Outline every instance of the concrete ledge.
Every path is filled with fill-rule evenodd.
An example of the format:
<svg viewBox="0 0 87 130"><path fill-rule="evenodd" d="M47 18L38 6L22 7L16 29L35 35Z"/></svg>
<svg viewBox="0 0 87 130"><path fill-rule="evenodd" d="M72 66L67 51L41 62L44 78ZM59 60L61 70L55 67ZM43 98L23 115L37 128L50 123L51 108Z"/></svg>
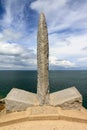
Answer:
<svg viewBox="0 0 87 130"><path fill-rule="evenodd" d="M74 87L70 87L72 88L65 89L57 92L55 92L51 94L50 95L50 105L55 106L59 106L64 109L80 109L82 105L82 97L78 90Z"/></svg>
<svg viewBox="0 0 87 130"><path fill-rule="evenodd" d="M5 99L6 110L9 111L19 111L24 110L29 107L31 106L35 106L39 104L37 99L37 95L33 93L22 90L21 89L13 88L8 94L6 98Z"/></svg>
<svg viewBox="0 0 87 130"><path fill-rule="evenodd" d="M41 107L43 106L38 106L34 107L30 107L25 111L19 112L15 112L8 114L5 115L0 117L0 127L7 126L15 124L17 125L17 123L20 123L30 121L39 121L37 122L47 120L51 121L52 119L52 121L56 120L54 121L59 120L63 120L71 122L86 123L87 125L87 111L85 110L86 111L82 110L81 111L75 110L63 110L60 108L59 107L45 106ZM38 110L38 114L37 112Z"/></svg>

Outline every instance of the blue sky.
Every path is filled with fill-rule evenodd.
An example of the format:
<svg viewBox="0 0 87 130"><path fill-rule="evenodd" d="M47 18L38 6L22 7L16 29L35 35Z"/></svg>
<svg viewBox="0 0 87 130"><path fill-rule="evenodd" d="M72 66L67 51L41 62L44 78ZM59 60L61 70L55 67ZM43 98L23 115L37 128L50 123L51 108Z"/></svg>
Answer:
<svg viewBox="0 0 87 130"><path fill-rule="evenodd" d="M37 69L37 51L37 30L38 26L39 14L42 12L44 12L47 21L49 37L49 53L50 51L49 57L50 69L54 69L52 70L59 69L87 69L87 0L0 0L0 70L6 69L15 70L30 70Z"/></svg>

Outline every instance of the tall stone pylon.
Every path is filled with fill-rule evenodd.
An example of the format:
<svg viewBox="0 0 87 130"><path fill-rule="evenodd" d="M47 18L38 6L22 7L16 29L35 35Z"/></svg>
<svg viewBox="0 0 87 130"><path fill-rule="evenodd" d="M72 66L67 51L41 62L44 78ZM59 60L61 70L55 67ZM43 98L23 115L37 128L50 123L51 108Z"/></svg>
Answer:
<svg viewBox="0 0 87 130"><path fill-rule="evenodd" d="M49 53L48 38L48 34L46 22L45 16L42 12L40 15L38 30L37 43L37 70L38 74L37 83L37 94L39 101L40 105L49 104L49 73L48 75L49 71Z"/></svg>

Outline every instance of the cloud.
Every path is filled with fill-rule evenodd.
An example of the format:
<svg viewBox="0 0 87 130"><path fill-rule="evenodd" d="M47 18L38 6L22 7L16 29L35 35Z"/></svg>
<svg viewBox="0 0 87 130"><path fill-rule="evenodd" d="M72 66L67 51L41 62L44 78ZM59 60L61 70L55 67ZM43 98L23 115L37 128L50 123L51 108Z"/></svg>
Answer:
<svg viewBox="0 0 87 130"><path fill-rule="evenodd" d="M56 0L52 1L53 0L48 1L50 0L43 1L45 0L37 0L39 1L35 1L31 3L31 8L34 9L39 12L39 13L43 11L44 12L49 13L49 10L56 11L54 10L58 9L62 7L66 4L66 0L63 0L56 2ZM49 9L48 7L49 5Z"/></svg>
<svg viewBox="0 0 87 130"><path fill-rule="evenodd" d="M78 62L86 62L87 64L87 57L81 57L83 58L80 58L79 57ZM86 64L86 66L87 66L87 65Z"/></svg>
<svg viewBox="0 0 87 130"><path fill-rule="evenodd" d="M32 49L28 48L27 48L21 45L19 45L15 43L0 43L0 68L5 69L26 69L24 70L29 69L34 69L35 71L37 64L36 53L37 52ZM57 59L59 58L55 56L50 56L49 62L50 66L51 69L51 65L53 67L57 66L55 67L60 67L60 66L66 69L66 68L70 68L75 67L75 63L72 62L68 60L63 59L59 60L61 59Z"/></svg>
<svg viewBox="0 0 87 130"><path fill-rule="evenodd" d="M37 39L34 39L36 31L36 27L34 27L35 19L33 19L37 16L34 15L29 7L29 5L31 1L32 0L3 0L1 5L5 11L4 10L3 16L0 20L0 41L3 42L9 42L13 43L15 42L23 45L24 43L24 46L29 44L30 45L32 44L34 46L36 41L35 40Z"/></svg>
<svg viewBox="0 0 87 130"><path fill-rule="evenodd" d="M86 51L87 50L87 46L81 49L84 51Z"/></svg>
<svg viewBox="0 0 87 130"><path fill-rule="evenodd" d="M34 49L35 41L34 39L35 37L34 33L35 35L36 30L35 30L32 32L30 32L32 27L27 25L30 25L30 22L32 23L34 22L29 21L27 21L31 18L29 14L31 13L28 8L30 1L31 0L3 0L1 6L3 7L4 11L3 16L0 20L0 55L0 69L36 69L36 50ZM27 28L28 27L30 28Z"/></svg>
<svg viewBox="0 0 87 130"><path fill-rule="evenodd" d="M15 43L10 44L8 43L3 43L1 44L0 45L0 70L1 68L6 69L26 69L24 70L29 69L36 69L36 54L33 49L28 48L24 48L24 47Z"/></svg>
<svg viewBox="0 0 87 130"><path fill-rule="evenodd" d="M2 33L1 32L0 42L7 42L5 41L13 42L17 42L19 40L23 37L23 34L21 32L17 32L11 29L4 29Z"/></svg>
<svg viewBox="0 0 87 130"><path fill-rule="evenodd" d="M5 55L18 55L22 53L24 49L18 45L16 44L2 43L0 43L0 54Z"/></svg>
<svg viewBox="0 0 87 130"><path fill-rule="evenodd" d="M27 33L26 30L26 21L24 17L25 17L24 12L26 4L29 1L25 0L27 1L21 0L5 0L1 1L2 6L1 4L2 8L3 6L4 11L2 19L0 19L0 43L6 42L4 43L19 43L23 44L22 41L22 40L26 34Z"/></svg>
<svg viewBox="0 0 87 130"><path fill-rule="evenodd" d="M46 16L47 20L49 36L49 42L50 48L49 53L50 51L50 57L56 57L52 60L51 58L50 64L54 65L63 66L68 67L66 68L72 67L77 68L81 67L84 68L86 63L85 61L84 64L80 64L78 59L82 57L82 58L87 56L86 50L87 44L87 14L85 13L87 10L87 2L86 0L80 1L79 0L75 1L75 0L72 2L72 0L59 0L57 3L56 0L52 1L53 0L47 0L45 1L39 0L31 3L31 8L39 13L42 12L44 12ZM60 59L62 60L59 60Z"/></svg>
<svg viewBox="0 0 87 130"><path fill-rule="evenodd" d="M80 69L87 69L87 56L85 57L81 57L77 59L77 64Z"/></svg>
<svg viewBox="0 0 87 130"><path fill-rule="evenodd" d="M50 37L50 48L49 53L50 51L50 57L53 57L52 61L50 63L52 66L54 62L54 65L56 65L56 69L61 69L61 67L63 67L62 69L66 68L66 66L68 70L71 66L71 69L87 69L86 65L87 66L86 58L85 60L84 57L87 57L86 47L87 45L87 36L86 34L80 35L75 35L65 36L65 40L63 39L61 39L60 35L56 34L51 34ZM81 61L84 59L84 60L82 63ZM60 68L58 67L59 65L60 67ZM62 60L59 60L60 59Z"/></svg>
<svg viewBox="0 0 87 130"><path fill-rule="evenodd" d="M75 67L75 63L72 62L67 60L59 59L57 57L51 56L49 62L50 62L50 66L53 66L67 68L71 68Z"/></svg>
<svg viewBox="0 0 87 130"><path fill-rule="evenodd" d="M3 6L5 10L5 12L2 22L3 27L13 27L11 26L16 27L17 31L18 30L23 28L25 24L24 17L24 10L26 1L25 3L24 0L19 1L21 0L11 0L13 1L9 0L4 0L3 5Z"/></svg>
<svg viewBox="0 0 87 130"><path fill-rule="evenodd" d="M0 18L0 70L1 68L14 69L36 69L36 57L37 29L38 15L40 12L44 12L46 16L48 28L49 38L50 67L55 68L61 68L61 67L66 69L74 68L72 69L79 68L86 68L87 62L86 63L87 52L86 54L87 46L87 1L85 0L57 0L59 1L53 0L36 0L38 1L32 0L2 0L2 4L4 11L1 15L4 16Z"/></svg>
<svg viewBox="0 0 87 130"><path fill-rule="evenodd" d="M54 35L49 37L51 37L50 40L50 53L51 57L53 55L58 56L60 59L63 58L65 59L66 58L72 57L70 56L77 57L79 54L79 56L83 55L83 56L87 55L86 51L83 51L82 49L87 46L87 41L86 43L87 39L87 35L86 34L84 35L85 34L81 35L73 35L65 37L65 39L60 38L60 34L58 37L58 34L51 34Z"/></svg>
<svg viewBox="0 0 87 130"><path fill-rule="evenodd" d="M84 0L79 2L78 0L77 0L78 2L74 1L73 4L71 0L70 1L66 0L59 0L57 3L56 0L51 1L47 0L46 1L38 0L39 1L32 2L31 7L31 8L35 10L39 13L42 12L44 12L47 18L49 28L49 32L51 33L57 31L57 32L61 30L67 29L71 29L71 31L75 30L76 29L82 29L83 31L83 27L85 29L87 29L87 14L85 13L87 9L87 2Z"/></svg>
<svg viewBox="0 0 87 130"><path fill-rule="evenodd" d="M31 32L33 27L31 26L34 26L35 21L31 20L33 19L33 15L30 9L29 10L29 5L31 0L3 0L2 3L2 5L1 5L5 11L4 10L3 16L0 20L0 30L2 34L4 30L11 30L13 34L14 31L14 37L16 33L17 36L18 33L22 33L25 37L27 33L28 35L33 32Z"/></svg>

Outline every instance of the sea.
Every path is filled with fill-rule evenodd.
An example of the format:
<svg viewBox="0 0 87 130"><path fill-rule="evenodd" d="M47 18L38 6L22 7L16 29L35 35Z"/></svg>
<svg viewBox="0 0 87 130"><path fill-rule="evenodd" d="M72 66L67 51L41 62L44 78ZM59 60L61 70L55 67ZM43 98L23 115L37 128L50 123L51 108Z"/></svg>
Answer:
<svg viewBox="0 0 87 130"><path fill-rule="evenodd" d="M87 70L52 70L54 71L49 71L49 79L50 93L54 92L75 86L82 95L83 99L83 105L86 109L87 107ZM29 91L35 93L37 92L37 71L28 71L28 70L26 71L22 70L24 71L18 70L3 70L1 71L0 72L0 98L4 98L9 92L12 88L17 88Z"/></svg>

